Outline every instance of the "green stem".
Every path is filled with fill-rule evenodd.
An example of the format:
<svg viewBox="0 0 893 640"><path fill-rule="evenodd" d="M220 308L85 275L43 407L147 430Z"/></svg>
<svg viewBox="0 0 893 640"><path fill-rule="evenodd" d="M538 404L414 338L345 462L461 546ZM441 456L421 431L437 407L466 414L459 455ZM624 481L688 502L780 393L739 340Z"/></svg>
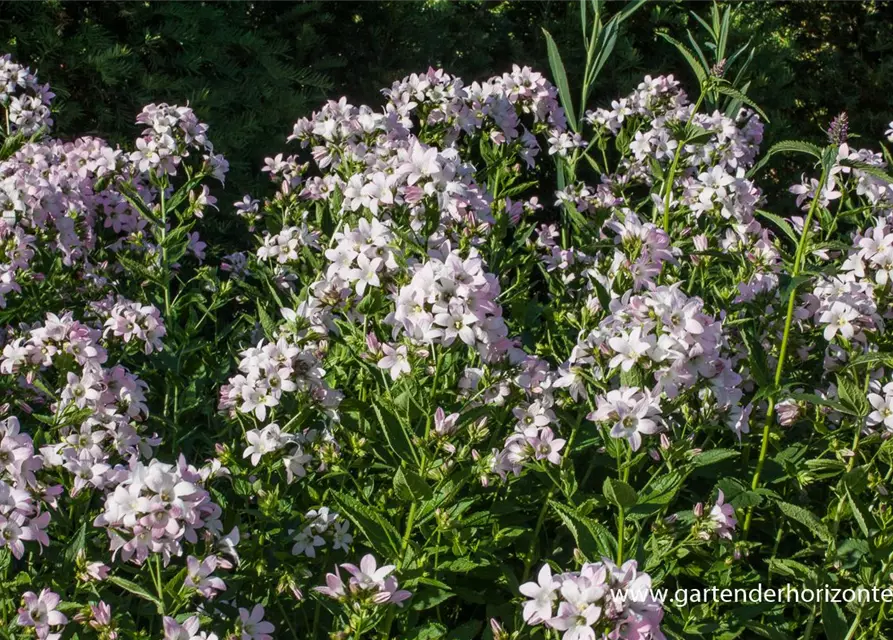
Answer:
<svg viewBox="0 0 893 640"><path fill-rule="evenodd" d="M161 614L164 615L165 611L161 572L160 562L161 563L160 557L157 553L154 557L155 571L153 575L153 579L156 585L159 600L161 608ZM151 566L150 571L151 573Z"/></svg>
<svg viewBox="0 0 893 640"><path fill-rule="evenodd" d="M526 582L529 577L531 568L533 564L533 559L539 534L542 528L550 502L557 488L553 486L547 495L540 510L526 558L524 562L524 569L521 582Z"/></svg>
<svg viewBox="0 0 893 640"><path fill-rule="evenodd" d="M415 521L417 510L417 502L413 501L410 507L410 510L407 519L405 531L402 539L400 557L398 561L398 569L402 567L405 563L412 531Z"/></svg>
<svg viewBox="0 0 893 640"><path fill-rule="evenodd" d="M670 204L675 175L682 150L687 140L685 139L679 141L670 168L665 184L663 223L663 228L665 232L669 234L669 218ZM685 137L687 139L688 129L704 98L706 92L706 88L702 86L699 97L685 125Z"/></svg>
<svg viewBox="0 0 893 640"><path fill-rule="evenodd" d="M761 476L768 453L768 447L774 416L776 394L782 379L790 335L797 292L797 285L793 283L789 295L786 316L779 356L775 372L773 388L769 397L767 415L763 430L760 454L751 484L751 490L759 489ZM800 273L812 221L818 207L824 185L827 178L827 169L823 168L817 191L809 209L794 258L791 277L796 278ZM742 539L746 540L751 526L753 514L753 507L749 507L743 528Z"/></svg>
<svg viewBox="0 0 893 640"><path fill-rule="evenodd" d="M845 635L845 640L852 640L854 637L861 620L863 613L861 609L857 611L856 616L846 636Z"/></svg>
<svg viewBox="0 0 893 640"><path fill-rule="evenodd" d="M623 561L624 553L625 520L625 510L622 506L619 507L618 522L618 538L617 559L616 561L618 565L622 565Z"/></svg>

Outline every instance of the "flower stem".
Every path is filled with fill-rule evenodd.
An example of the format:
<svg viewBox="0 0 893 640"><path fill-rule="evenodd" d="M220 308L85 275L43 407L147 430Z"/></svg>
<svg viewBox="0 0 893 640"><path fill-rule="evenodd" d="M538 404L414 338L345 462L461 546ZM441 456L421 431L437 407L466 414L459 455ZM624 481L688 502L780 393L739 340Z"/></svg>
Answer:
<svg viewBox="0 0 893 640"><path fill-rule="evenodd" d="M785 322L779 356L775 372L773 388L769 397L766 421L763 428L760 455L754 473L751 485L751 491L759 488L761 475L767 457L769 440L774 416L776 395L782 378L790 335L797 292L797 285L793 282L789 295ZM794 258L791 277L796 278L800 273L812 220L819 205L822 190L827 178L827 169L823 168L820 181L808 212ZM743 529L742 538L746 540L752 521L754 507L752 505L747 512Z"/></svg>
<svg viewBox="0 0 893 640"><path fill-rule="evenodd" d="M678 164L682 150L688 137L688 129L703 100L706 93L706 88L702 86L700 94L686 123L684 139L678 142L665 184L663 220L663 229L669 235L669 218L670 204L673 185Z"/></svg>

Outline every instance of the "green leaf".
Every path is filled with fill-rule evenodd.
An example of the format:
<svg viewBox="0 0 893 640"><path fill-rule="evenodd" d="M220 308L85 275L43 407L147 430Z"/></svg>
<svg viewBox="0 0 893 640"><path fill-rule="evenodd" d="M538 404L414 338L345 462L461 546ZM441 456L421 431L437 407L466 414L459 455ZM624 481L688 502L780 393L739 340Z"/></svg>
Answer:
<svg viewBox="0 0 893 640"><path fill-rule="evenodd" d="M691 463L696 467L701 467L710 465L725 461L739 456L741 452L728 449L711 449L713 450L704 451L698 454L691 455Z"/></svg>
<svg viewBox="0 0 893 640"><path fill-rule="evenodd" d="M339 506L339 512L348 518L364 535L375 550L387 557L394 557L398 555L400 547L400 535L396 528L375 511L360 502L355 498L342 492L334 491L332 495Z"/></svg>
<svg viewBox="0 0 893 640"><path fill-rule="evenodd" d="M267 339L272 340L276 334L277 326L258 298L256 304L259 320L262 328Z"/></svg>
<svg viewBox="0 0 893 640"><path fill-rule="evenodd" d="M449 640L473 640L478 637L478 634L482 626L482 623L478 621L472 620L461 625L451 630L446 637ZM580 5L586 5L582 1Z"/></svg>
<svg viewBox="0 0 893 640"><path fill-rule="evenodd" d="M858 161L844 159L840 161L840 165L851 167L880 179L890 184L893 184L893 177L885 172L879 167Z"/></svg>
<svg viewBox="0 0 893 640"><path fill-rule="evenodd" d="M774 379L770 372L767 362L766 353L758 336L754 335L754 331L743 328L741 335L749 354L748 364L752 375L759 388L764 389L774 385Z"/></svg>
<svg viewBox="0 0 893 640"><path fill-rule="evenodd" d="M612 557L616 555L617 542L609 531L602 525L591 519L581 515L574 509L553 500L549 504L572 534L579 549L587 558Z"/></svg>
<svg viewBox="0 0 893 640"><path fill-rule="evenodd" d="M779 509L788 517L802 524L811 532L825 542L832 543L833 537L829 529L817 516L805 508L785 502L778 502Z"/></svg>
<svg viewBox="0 0 893 640"><path fill-rule="evenodd" d="M574 131L578 131L578 126L572 100L567 78L566 71L556 44L550 33L545 28L543 30L546 40L549 63L557 87L558 87L560 100L565 111L568 122Z"/></svg>
<svg viewBox="0 0 893 640"><path fill-rule="evenodd" d="M756 213L772 222L791 239L796 247L799 243L800 238L791 226L789 222L783 218L773 213L757 209Z"/></svg>
<svg viewBox="0 0 893 640"><path fill-rule="evenodd" d="M163 612L164 607L161 601L155 596L135 582L113 575L109 575L106 580L133 594L154 604L157 608L159 614Z"/></svg>
<svg viewBox="0 0 893 640"><path fill-rule="evenodd" d="M860 528L865 537L869 538L871 529L878 529L878 524L870 511L853 495L848 486L845 485L845 489L852 513Z"/></svg>
<svg viewBox="0 0 893 640"><path fill-rule="evenodd" d="M416 452L415 447L412 442L411 436L398 418L386 409L382 408L375 404L372 405L373 410L377 417L383 433L391 451L406 462L417 466L419 463Z"/></svg>
<svg viewBox="0 0 893 640"><path fill-rule="evenodd" d="M595 278L591 278L590 282L592 283L595 289L597 297L601 307L606 313L609 311L611 300L611 296L605 287Z"/></svg>
<svg viewBox="0 0 893 640"><path fill-rule="evenodd" d="M406 640L435 640L439 638L444 638L448 630L443 624L431 621L408 632L405 636Z"/></svg>
<svg viewBox="0 0 893 640"><path fill-rule="evenodd" d="M75 563L78 555L85 547L86 533L86 523L83 523L66 549L64 555L66 561L73 564Z"/></svg>
<svg viewBox="0 0 893 640"><path fill-rule="evenodd" d="M669 473L661 475L651 483L649 493L639 496L637 504L628 512L631 518L646 517L652 515L663 507L673 502L682 486L685 477L675 470Z"/></svg>
<svg viewBox="0 0 893 640"><path fill-rule="evenodd" d="M838 603L834 602L822 601L822 624L827 640L844 640L848 637L849 627L842 609Z"/></svg>
<svg viewBox="0 0 893 640"><path fill-rule="evenodd" d="M635 490L627 483L620 481L614 480L609 477L603 482L603 494L610 502L622 508L628 508L633 506L638 502L638 497Z"/></svg>
<svg viewBox="0 0 893 640"><path fill-rule="evenodd" d="M789 392L789 394L794 400L799 400L820 406L826 406L843 413L850 415L855 415L841 403L835 400L824 398L816 394L797 392Z"/></svg>
<svg viewBox="0 0 893 640"><path fill-rule="evenodd" d="M771 570L782 575L795 578L803 582L814 579L815 577L815 571L809 567L795 560L783 558L770 558L769 565Z"/></svg>
<svg viewBox="0 0 893 640"><path fill-rule="evenodd" d="M703 87L708 78L708 72L689 49L682 43L662 31L657 34L675 46L683 56L689 64L694 72L698 80L700 86Z"/></svg>
<svg viewBox="0 0 893 640"><path fill-rule="evenodd" d="M427 500L432 496L433 492L430 486L418 474L398 468L394 475L393 484L395 492L400 499L409 502Z"/></svg>
<svg viewBox="0 0 893 640"><path fill-rule="evenodd" d="M863 417L869 413L870 406L866 396L861 387L854 382L848 377L844 375L836 375L838 397L843 405L851 411L854 415Z"/></svg>
<svg viewBox="0 0 893 640"><path fill-rule="evenodd" d="M453 573L465 573L481 567L490 566L490 561L485 559L476 560L467 558L459 558L442 562L437 568L437 571L445 571Z"/></svg>
<svg viewBox="0 0 893 640"><path fill-rule="evenodd" d="M726 84L717 84L714 88L717 92L731 97L749 106L761 116L766 123L770 123L770 120L763 110L754 102L744 94L730 85Z"/></svg>
<svg viewBox="0 0 893 640"><path fill-rule="evenodd" d="M851 357L844 366L846 368L853 367L865 364L877 366L893 367L893 354L873 352L861 354Z"/></svg>
<svg viewBox="0 0 893 640"><path fill-rule="evenodd" d="M821 160L823 152L821 148L814 144L808 142L796 140L788 140L779 142L769 148L761 160L752 167L747 173L747 178L755 175L775 154L788 152L795 153L802 153L813 156L817 160Z"/></svg>
<svg viewBox="0 0 893 640"><path fill-rule="evenodd" d="M419 591L413 599L411 608L416 611L423 611L434 607L456 595L452 590L434 587L432 588L425 588ZM434 637L443 637L439 635Z"/></svg>
<svg viewBox="0 0 893 640"><path fill-rule="evenodd" d="M618 24L623 22L625 20L647 2L647 0L631 0L625 3L612 20L617 20Z"/></svg>

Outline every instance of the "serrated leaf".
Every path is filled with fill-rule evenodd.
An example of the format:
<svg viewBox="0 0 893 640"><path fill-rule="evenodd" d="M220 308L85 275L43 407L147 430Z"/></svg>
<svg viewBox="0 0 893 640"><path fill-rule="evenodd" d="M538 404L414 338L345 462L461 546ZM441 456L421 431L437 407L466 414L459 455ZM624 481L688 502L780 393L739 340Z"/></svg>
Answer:
<svg viewBox="0 0 893 640"><path fill-rule="evenodd" d="M749 368L754 379L760 389L767 388L774 385L774 380L770 373L767 361L766 353L758 336L753 335L752 330L742 329L741 335L749 354L748 362Z"/></svg>
<svg viewBox="0 0 893 640"><path fill-rule="evenodd" d="M861 354L851 357L844 367L845 368L853 367L865 364L880 366L893 367L893 354L873 352Z"/></svg>
<svg viewBox="0 0 893 640"><path fill-rule="evenodd" d="M843 375L836 375L837 390L837 394L840 401L850 412L857 416L863 417L868 414L870 406L866 397L862 389L848 377Z"/></svg>
<svg viewBox="0 0 893 640"><path fill-rule="evenodd" d="M332 495L339 506L339 512L350 520L363 534L376 551L386 557L396 557L399 552L400 542L400 534L393 525L376 512L349 495L338 491L333 491Z"/></svg>
<svg viewBox="0 0 893 640"><path fill-rule="evenodd" d="M714 464L740 456L740 451L726 449L713 449L692 455L690 460L694 467L701 467Z"/></svg>
<svg viewBox="0 0 893 640"><path fill-rule="evenodd" d="M757 209L756 213L762 217L772 222L790 239L791 239L795 246L799 245L800 238L791 226L789 222L776 214L766 211Z"/></svg>
<svg viewBox="0 0 893 640"><path fill-rule="evenodd" d="M880 168L876 166L868 164L864 162L845 159L840 161L840 165L851 167L880 179L890 184L893 184L893 177L885 172Z"/></svg>
<svg viewBox="0 0 893 640"><path fill-rule="evenodd" d="M594 286L599 303L602 309L606 312L608 312L612 298L606 288L596 279L592 278L590 281Z"/></svg>
<svg viewBox="0 0 893 640"><path fill-rule="evenodd" d="M550 501L550 505L571 532L579 549L589 558L612 557L616 555L617 542L609 531L605 527L591 519L580 515L573 509L555 501Z"/></svg>
<svg viewBox="0 0 893 640"><path fill-rule="evenodd" d="M703 86L708 77L708 72L696 57L694 53L690 50L682 43L662 31L657 34L676 47L690 65L696 76L700 85Z"/></svg>
<svg viewBox="0 0 893 640"><path fill-rule="evenodd" d="M429 622L408 632L405 636L406 640L433 640L444 637L448 630L444 625L438 622Z"/></svg>
<svg viewBox="0 0 893 640"><path fill-rule="evenodd" d="M845 490L854 518L865 537L869 538L871 530L878 528L878 524L870 511L853 495L848 486L845 485Z"/></svg>
<svg viewBox="0 0 893 640"><path fill-rule="evenodd" d="M812 533L819 537L822 541L830 543L833 537L827 526L814 514L805 508L785 502L778 502L778 506L782 513L793 520L802 524Z"/></svg>
<svg viewBox="0 0 893 640"><path fill-rule="evenodd" d="M267 339L272 340L276 333L277 327L271 316L267 312L260 300L257 300L256 306L259 320L262 328Z"/></svg>
<svg viewBox="0 0 893 640"><path fill-rule="evenodd" d="M394 475L393 484L396 494L403 500L409 502L427 500L432 496L433 492L431 488L418 474L398 468Z"/></svg>
<svg viewBox="0 0 893 640"><path fill-rule="evenodd" d="M826 601L823 601L821 606L822 614L822 624L827 640L845 640L848 636L849 626L842 609L838 603Z"/></svg>
<svg viewBox="0 0 893 640"><path fill-rule="evenodd" d="M735 99L749 106L761 116L765 122L769 123L770 121L764 111L754 102L744 94L730 85L726 84L718 84L713 87L717 92Z"/></svg>
<svg viewBox="0 0 893 640"><path fill-rule="evenodd" d="M69 563L75 563L78 555L85 547L86 535L86 522L81 524L81 526L67 547L64 554L65 560Z"/></svg>
<svg viewBox="0 0 893 640"><path fill-rule="evenodd" d="M417 466L418 462L416 451L411 439L410 435L403 425L399 418L387 410L375 404L371 404L377 418L383 434L392 452L396 454L399 458L410 464Z"/></svg>
<svg viewBox="0 0 893 640"><path fill-rule="evenodd" d="M755 175L775 154L788 152L795 153L802 153L813 156L817 160L821 160L823 152L821 148L812 143L796 140L789 140L779 142L769 148L761 160L754 165L747 173L747 178Z"/></svg>
<svg viewBox="0 0 893 640"><path fill-rule="evenodd" d="M608 476L603 483L603 495L612 503L622 508L629 508L637 504L638 498L636 491L628 484L624 482L612 479Z"/></svg>
<svg viewBox="0 0 893 640"><path fill-rule="evenodd" d="M775 572L789 577L793 577L805 582L808 579L815 579L815 571L809 567L795 560L784 558L770 558L769 563L770 569Z"/></svg>
<svg viewBox="0 0 893 640"><path fill-rule="evenodd" d="M473 640L478 637L478 633L482 626L481 622L472 620L461 625L451 630L446 637L449 640Z"/></svg>
<svg viewBox="0 0 893 640"><path fill-rule="evenodd" d="M423 611L432 608L456 595L452 590L434 587L420 590L413 599L411 608L416 611Z"/></svg>
<svg viewBox="0 0 893 640"><path fill-rule="evenodd" d="M834 409L837 411L850 415L856 415L841 403L835 400L824 398L816 394L797 392L790 392L789 394L793 399L803 401L820 406L826 406Z"/></svg>

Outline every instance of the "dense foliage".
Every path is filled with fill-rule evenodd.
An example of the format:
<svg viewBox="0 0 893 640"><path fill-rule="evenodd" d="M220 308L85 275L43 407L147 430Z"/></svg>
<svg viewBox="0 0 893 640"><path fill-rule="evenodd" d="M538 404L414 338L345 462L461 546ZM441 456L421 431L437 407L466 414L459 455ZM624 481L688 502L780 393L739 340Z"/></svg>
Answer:
<svg viewBox="0 0 893 640"><path fill-rule="evenodd" d="M262 162L267 184L232 205L218 196L231 166L207 123L190 107L154 101L135 110L134 140L118 144L61 127L53 90L11 55L0 57L0 589L0 638L201 640L289 638L655 640L666 638L877 638L891 633L887 600L875 594L890 587L893 527L887 487L893 474L893 347L885 330L893 292L893 183L884 146L851 137L848 114L837 115L820 137L765 146L772 125L750 96L751 49L726 44L731 15L715 10L703 25L715 50L670 33L656 38L688 64L689 85L673 75L646 75L613 99L595 90L624 31L647 10L632 2L608 21L599 3L580 3L575 16L587 53L581 56L542 33L551 78L518 64L481 82L432 68L389 83L380 108L335 99L290 125ZM872 599L732 601L693 593L787 586L802 590L869 591ZM231 213L248 233L229 234L226 249L213 245L223 213ZM783 156L798 178L780 193L769 163Z"/></svg>

